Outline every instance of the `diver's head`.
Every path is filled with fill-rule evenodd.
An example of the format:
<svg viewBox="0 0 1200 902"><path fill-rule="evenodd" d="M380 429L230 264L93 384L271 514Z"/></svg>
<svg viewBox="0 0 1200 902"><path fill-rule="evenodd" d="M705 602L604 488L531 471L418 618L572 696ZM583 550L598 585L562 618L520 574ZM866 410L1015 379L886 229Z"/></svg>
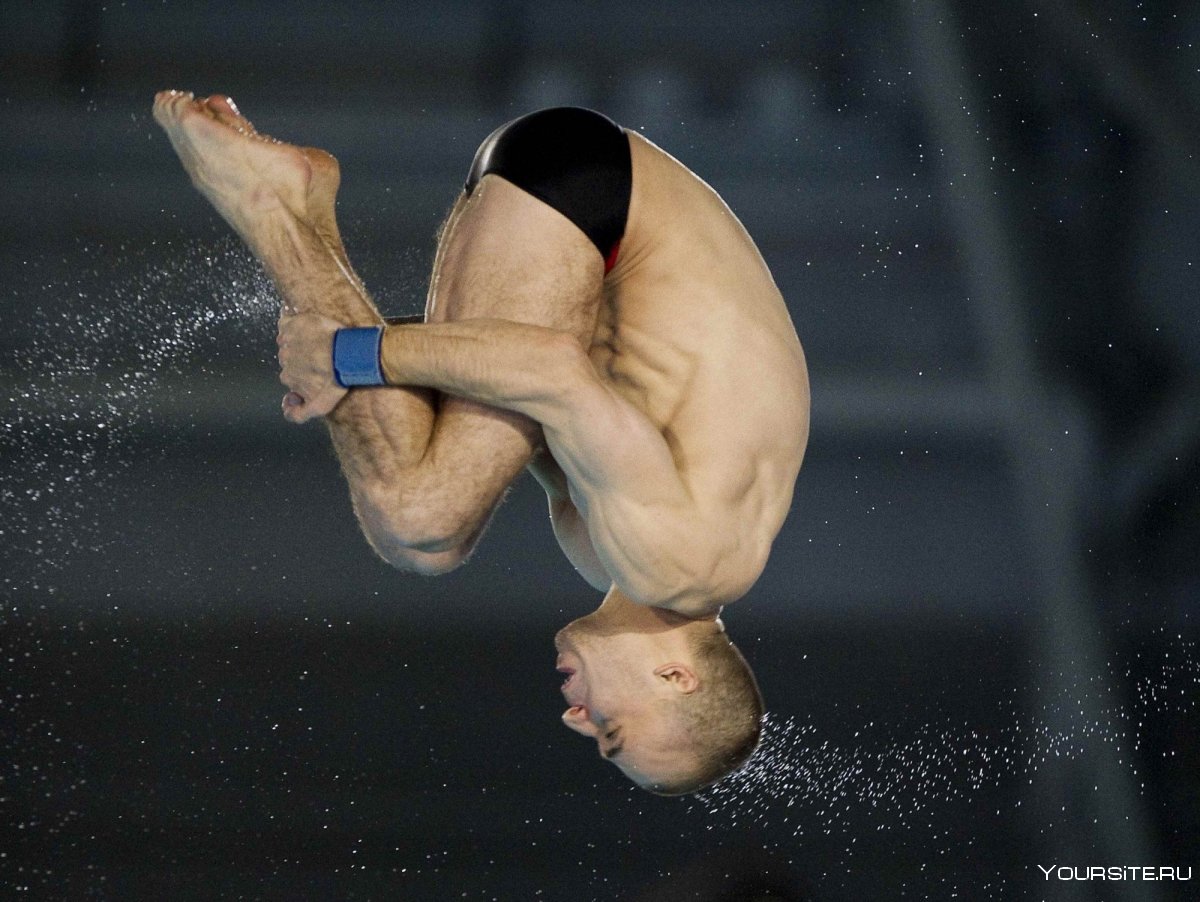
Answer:
<svg viewBox="0 0 1200 902"><path fill-rule="evenodd" d="M693 792L712 784L744 763L758 744L764 705L753 675L738 649L729 641L719 618L696 620L658 609L647 608L611 593L599 610L570 624L556 636L559 670L567 676L562 688L568 707L561 718L566 726L596 741L600 754L646 790L667 795Z"/></svg>

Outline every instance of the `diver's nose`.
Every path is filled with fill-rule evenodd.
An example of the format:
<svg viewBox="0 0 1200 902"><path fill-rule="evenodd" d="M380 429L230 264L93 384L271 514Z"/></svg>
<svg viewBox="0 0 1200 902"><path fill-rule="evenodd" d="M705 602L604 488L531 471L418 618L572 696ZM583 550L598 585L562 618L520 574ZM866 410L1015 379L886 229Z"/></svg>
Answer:
<svg viewBox="0 0 1200 902"><path fill-rule="evenodd" d="M579 704L569 708L563 713L562 720L565 725L583 735L593 737L598 736L598 729L590 720L587 715L587 709Z"/></svg>

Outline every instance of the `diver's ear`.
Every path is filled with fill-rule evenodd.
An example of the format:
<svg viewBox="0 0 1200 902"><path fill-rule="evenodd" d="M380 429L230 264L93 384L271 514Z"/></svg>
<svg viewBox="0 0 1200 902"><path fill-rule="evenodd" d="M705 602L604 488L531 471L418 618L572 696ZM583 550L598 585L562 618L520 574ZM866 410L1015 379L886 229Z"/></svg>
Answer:
<svg viewBox="0 0 1200 902"><path fill-rule="evenodd" d="M684 694L689 694L695 691L699 686L699 679L695 672L685 664L677 663L669 663L660 666L654 670L654 675L660 679L666 681L676 690Z"/></svg>

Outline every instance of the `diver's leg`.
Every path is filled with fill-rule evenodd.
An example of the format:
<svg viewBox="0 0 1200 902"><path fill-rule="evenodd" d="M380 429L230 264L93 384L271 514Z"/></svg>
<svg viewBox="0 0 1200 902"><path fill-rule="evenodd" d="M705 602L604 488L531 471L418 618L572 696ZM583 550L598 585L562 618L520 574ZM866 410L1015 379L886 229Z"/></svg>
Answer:
<svg viewBox="0 0 1200 902"><path fill-rule="evenodd" d="M382 465L380 455L360 452L359 443L371 424L359 421L359 412L340 403L330 417L340 457L354 472L356 507L365 531L384 556L421 569L442 569L468 554L508 485L523 470L542 440L540 427L527 416L451 395L439 394L436 415L424 454L416 465L405 468ZM594 332L603 276L603 262L590 241L564 217L524 191L497 177L487 176L467 195L461 195L442 234L431 280L426 317L428 322L482 319L496 319L546 327L574 335L586 346ZM435 563L411 559L408 550L442 553L445 557Z"/></svg>
<svg viewBox="0 0 1200 902"><path fill-rule="evenodd" d="M351 391L328 419L362 527L373 545L391 563L432 573L451 568L465 557L506 487L529 459L541 436L537 425L520 415L419 389L393 388ZM296 148L258 135L225 98L202 100L166 91L156 99L155 111L194 183L255 252L277 284L290 311L321 313L348 325L376 324L381 318L346 260L332 215L337 183L336 162L321 152ZM560 214L509 183L490 176L456 204L442 236L428 298L429 320L490 317L548 326L591 339L603 275L602 260L586 236Z"/></svg>
<svg viewBox="0 0 1200 902"><path fill-rule="evenodd" d="M287 311L320 313L348 325L371 325L383 321L345 255L334 217L334 201L340 177L335 159L321 151L284 144L258 134L226 96L197 99L180 91L163 91L155 97L154 112L194 184L253 251L277 285ZM434 391L399 387L395 391L353 393L344 400L345 414L361 421L374 420L376 426L361 438L381 457L381 465L403 469L418 464L426 451L436 411ZM354 461L345 461L354 497ZM435 570L438 559L410 562Z"/></svg>

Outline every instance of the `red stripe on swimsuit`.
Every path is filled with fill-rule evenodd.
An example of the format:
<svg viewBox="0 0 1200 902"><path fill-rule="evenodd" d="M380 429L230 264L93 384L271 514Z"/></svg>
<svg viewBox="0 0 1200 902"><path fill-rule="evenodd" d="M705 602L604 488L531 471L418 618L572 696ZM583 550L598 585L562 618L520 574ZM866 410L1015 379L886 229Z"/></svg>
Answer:
<svg viewBox="0 0 1200 902"><path fill-rule="evenodd" d="M619 251L620 245L620 241L618 240L613 244L605 261L605 267L604 271L606 275L614 268Z"/></svg>

